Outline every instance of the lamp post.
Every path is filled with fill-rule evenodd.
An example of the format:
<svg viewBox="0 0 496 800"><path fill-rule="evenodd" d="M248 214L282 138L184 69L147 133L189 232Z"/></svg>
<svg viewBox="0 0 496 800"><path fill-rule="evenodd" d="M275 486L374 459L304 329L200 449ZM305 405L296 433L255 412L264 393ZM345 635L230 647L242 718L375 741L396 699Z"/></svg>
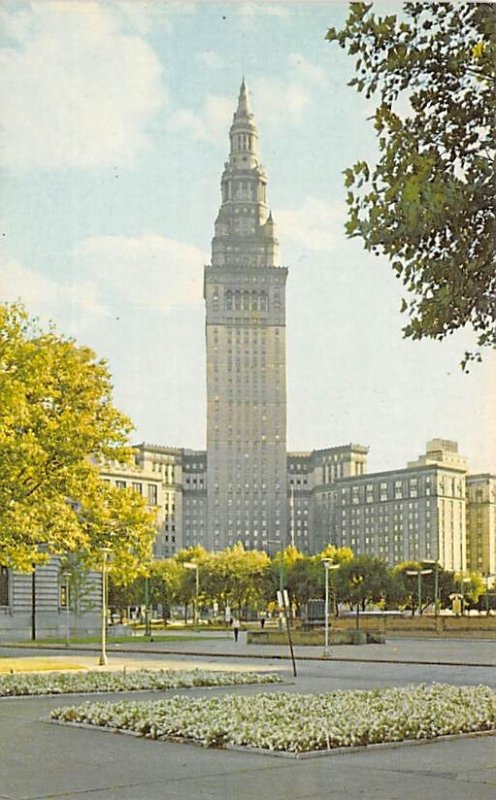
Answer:
<svg viewBox="0 0 496 800"><path fill-rule="evenodd" d="M323 558L322 560L324 564L325 572L325 633L324 656L329 657L329 570L335 570L339 568L339 564L332 564L330 558Z"/></svg>
<svg viewBox="0 0 496 800"><path fill-rule="evenodd" d="M65 585L65 605L66 627L66 647L69 647L70 643L70 613L69 590L69 584L71 572L66 571L61 575L64 579Z"/></svg>
<svg viewBox="0 0 496 800"><path fill-rule="evenodd" d="M438 560L428 560L426 559L421 562L426 565L433 565L434 569L434 614L437 619L439 612L439 564Z"/></svg>
<svg viewBox="0 0 496 800"><path fill-rule="evenodd" d="M421 583L422 575L424 575L432 573L432 569L421 569L417 570L406 570L406 575L416 575L418 579L418 597L419 615L422 615L422 594Z"/></svg>
<svg viewBox="0 0 496 800"><path fill-rule="evenodd" d="M465 601L465 597L464 584L470 583L471 581L470 577L464 575L462 570L460 573L460 612L461 616L464 616Z"/></svg>
<svg viewBox="0 0 496 800"><path fill-rule="evenodd" d="M149 598L150 594L149 589L150 589L149 580L149 575L146 575L144 579L145 619L145 628L144 633L145 637L151 637L151 623L149 607Z"/></svg>
<svg viewBox="0 0 496 800"><path fill-rule="evenodd" d="M192 562L183 562L183 566L187 569L192 569L196 571L195 582L195 600L193 622L194 627L198 627L198 613L199 591L199 564Z"/></svg>
<svg viewBox="0 0 496 800"><path fill-rule="evenodd" d="M279 591L282 593L284 589L284 555L283 542L282 537L276 540L270 539L266 540L268 544L275 544L279 545L280 549L279 577ZM279 618L279 630L283 630L283 619L280 613Z"/></svg>
<svg viewBox="0 0 496 800"><path fill-rule="evenodd" d="M486 591L485 595L486 615L487 616L489 616L489 580L492 578L496 577L496 575L492 573L488 572L485 576Z"/></svg>
<svg viewBox="0 0 496 800"><path fill-rule="evenodd" d="M106 642L107 609L107 562L112 549L107 547L102 547L100 550L102 557L102 610L101 621L102 625L101 630L101 652L98 665L103 666L107 665Z"/></svg>

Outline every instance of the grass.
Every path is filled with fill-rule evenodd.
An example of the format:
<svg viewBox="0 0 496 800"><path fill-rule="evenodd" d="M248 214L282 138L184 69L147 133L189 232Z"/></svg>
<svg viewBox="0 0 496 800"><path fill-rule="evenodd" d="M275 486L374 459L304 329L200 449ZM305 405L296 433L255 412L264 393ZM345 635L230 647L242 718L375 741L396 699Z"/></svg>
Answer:
<svg viewBox="0 0 496 800"><path fill-rule="evenodd" d="M85 665L67 661L50 658L32 658L28 659L24 658L0 657L0 674L11 673L37 672L59 670L83 670L87 669Z"/></svg>

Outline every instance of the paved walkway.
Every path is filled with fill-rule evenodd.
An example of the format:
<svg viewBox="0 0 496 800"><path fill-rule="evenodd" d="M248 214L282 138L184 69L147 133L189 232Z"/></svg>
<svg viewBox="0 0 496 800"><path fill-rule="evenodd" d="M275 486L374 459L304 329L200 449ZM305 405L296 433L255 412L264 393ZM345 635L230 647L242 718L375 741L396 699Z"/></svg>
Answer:
<svg viewBox="0 0 496 800"><path fill-rule="evenodd" d="M44 721L53 707L83 701L83 697L0 699L0 799L7 800L204 800L402 800L492 800L496 794L496 737L454 739L396 748L372 749L298 761L281 758L144 740L110 733L52 725ZM349 660L302 660L298 665L298 677L294 679L285 660L248 658L242 654L250 648L242 642L223 641L221 657L212 652L220 643L212 644L209 656L134 653L110 654L109 665L199 666L219 669L255 667L278 670L287 682L282 686L263 687L263 691L322 691L337 688L356 688L444 680L456 683L496 682L494 667L442 666L435 660L448 657L430 642L430 666L403 661L377 662L370 658ZM229 692L248 694L261 691L260 687L232 687L228 689L188 690L188 694L207 696ZM488 656L478 643L469 643L477 661ZM66 657L88 660L95 665L95 654L78 652ZM157 692L124 695L140 700L157 699ZM396 651L384 651L407 658L412 642ZM99 701L123 699L121 695L98 696ZM426 656L422 641L417 648ZM467 656L462 643L461 652Z"/></svg>
<svg viewBox="0 0 496 800"><path fill-rule="evenodd" d="M330 647L329 659L335 661L351 661L383 663L436 664L477 666L496 666L496 641L484 639L415 639L411 637L388 639L384 645L342 645ZM183 642L177 640L169 642L147 642L143 640L121 645L109 643L108 654L159 654L200 656L204 657L254 659L290 659L288 646L246 644L246 632L241 632L237 643L229 636L212 635L195 641L189 638ZM302 646L293 648L298 661L323 660L323 647ZM99 652L99 646L75 645L69 650L59 646L48 646L35 648L39 654L55 650L59 652ZM23 648L9 649L12 654L21 655L28 652L30 646L28 642ZM3 643L0 647L0 657L8 646Z"/></svg>

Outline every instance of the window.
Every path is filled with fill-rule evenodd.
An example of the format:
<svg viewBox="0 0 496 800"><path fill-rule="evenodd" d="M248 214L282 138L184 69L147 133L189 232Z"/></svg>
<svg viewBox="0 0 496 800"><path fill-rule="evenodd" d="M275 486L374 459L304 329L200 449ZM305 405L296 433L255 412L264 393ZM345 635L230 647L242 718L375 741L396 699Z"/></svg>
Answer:
<svg viewBox="0 0 496 800"><path fill-rule="evenodd" d="M154 484L149 484L148 487L148 503L151 505L157 505L158 497L157 486Z"/></svg>
<svg viewBox="0 0 496 800"><path fill-rule="evenodd" d="M139 494L142 494L142 483L138 482L133 482L132 485L132 489Z"/></svg>
<svg viewBox="0 0 496 800"><path fill-rule="evenodd" d="M8 569L4 566L0 566L0 606L9 606L9 574Z"/></svg>
<svg viewBox="0 0 496 800"><path fill-rule="evenodd" d="M126 487L126 482L121 480L117 480L116 483L116 487L119 489L125 489Z"/></svg>

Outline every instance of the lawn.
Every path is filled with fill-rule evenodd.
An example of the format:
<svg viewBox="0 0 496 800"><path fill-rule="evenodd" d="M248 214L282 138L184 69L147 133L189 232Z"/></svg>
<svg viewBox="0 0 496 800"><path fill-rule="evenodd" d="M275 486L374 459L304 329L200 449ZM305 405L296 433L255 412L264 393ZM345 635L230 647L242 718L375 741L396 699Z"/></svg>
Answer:
<svg viewBox="0 0 496 800"><path fill-rule="evenodd" d="M27 659L28 658L0 657L0 684L2 680L1 673L35 672L59 670L84 670L88 668L85 665L62 659L36 657Z"/></svg>
<svg viewBox="0 0 496 800"><path fill-rule="evenodd" d="M281 751L293 754L408 740L426 740L446 735L496 730L496 690L482 686L457 687L444 684L436 684L364 691L336 691L324 694L296 694L284 692L262 693L255 695L194 698L181 695L150 702L89 703L52 710L51 719L71 723L82 723L122 731L130 731L152 739L181 740L208 746L241 746L271 751Z"/></svg>

